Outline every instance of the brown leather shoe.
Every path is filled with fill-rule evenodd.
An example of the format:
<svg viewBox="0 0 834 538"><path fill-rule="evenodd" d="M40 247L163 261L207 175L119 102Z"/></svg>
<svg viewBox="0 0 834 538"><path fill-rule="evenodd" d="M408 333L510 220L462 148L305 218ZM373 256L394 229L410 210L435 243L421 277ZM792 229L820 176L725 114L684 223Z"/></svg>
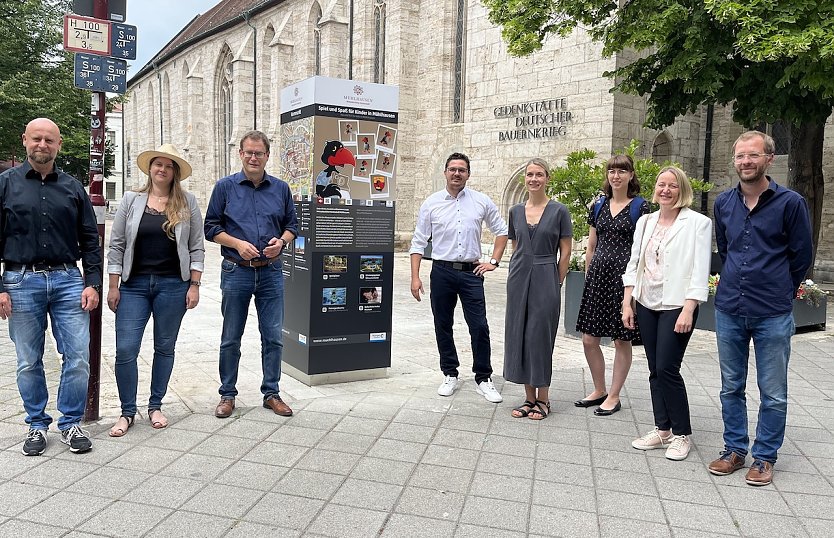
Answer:
<svg viewBox="0 0 834 538"><path fill-rule="evenodd" d="M232 413L235 407L235 399L227 399L223 398L217 406L215 412L215 416L218 418L228 418Z"/></svg>
<svg viewBox="0 0 834 538"><path fill-rule="evenodd" d="M745 466L745 457L731 451L724 451L719 458L711 462L708 466L709 472L715 475L722 476L729 475Z"/></svg>
<svg viewBox="0 0 834 538"><path fill-rule="evenodd" d="M773 470L773 464L762 460L755 460L748 471L745 477L746 483L753 486L763 486L768 485L772 482Z"/></svg>
<svg viewBox="0 0 834 538"><path fill-rule="evenodd" d="M274 395L268 397L263 403L263 407L269 409L273 410L274 413L283 416L288 417L294 415L292 410L278 395Z"/></svg>

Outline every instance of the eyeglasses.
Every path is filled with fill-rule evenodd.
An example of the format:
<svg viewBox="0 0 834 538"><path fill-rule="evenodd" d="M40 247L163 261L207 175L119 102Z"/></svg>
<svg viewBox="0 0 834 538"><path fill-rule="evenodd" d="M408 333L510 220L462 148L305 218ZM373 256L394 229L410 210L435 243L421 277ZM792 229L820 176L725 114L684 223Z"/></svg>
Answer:
<svg viewBox="0 0 834 538"><path fill-rule="evenodd" d="M464 168L460 168L450 167L446 169L448 172L453 173L468 174L469 170Z"/></svg>
<svg viewBox="0 0 834 538"><path fill-rule="evenodd" d="M732 157L735 162L740 162L748 158L751 160L756 161L764 157L772 155L771 153L759 154L761 153L744 153L740 154L737 154Z"/></svg>
<svg viewBox="0 0 834 538"><path fill-rule="evenodd" d="M251 151L242 151L243 156L247 157L245 158L250 158L254 157L258 159L262 159L267 154L266 152L258 151L255 152Z"/></svg>

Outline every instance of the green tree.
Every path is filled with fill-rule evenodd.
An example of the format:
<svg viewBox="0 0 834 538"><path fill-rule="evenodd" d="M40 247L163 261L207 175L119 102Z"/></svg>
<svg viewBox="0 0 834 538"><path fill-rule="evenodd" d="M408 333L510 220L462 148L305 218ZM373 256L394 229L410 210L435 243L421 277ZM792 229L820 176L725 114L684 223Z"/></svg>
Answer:
<svg viewBox="0 0 834 538"><path fill-rule="evenodd" d="M548 196L553 197L566 206L571 216L574 239L578 241L589 235L588 215L589 208L602 192L602 185L606 178L605 162L597 159L598 155L591 149L582 149L568 154L565 165L553 168L546 189ZM639 141L633 139L630 144L616 153L629 155L634 161L635 172L641 187L641 196L651 202L654 189L654 181L661 169L666 166L682 167L679 163L669 162L658 163L649 158L638 158ZM699 193L713 189L713 184L698 179L690 178L693 191L696 195L693 204L699 204Z"/></svg>
<svg viewBox="0 0 834 538"><path fill-rule="evenodd" d="M3 0L0 4L0 105L0 159L14 159L18 161L25 159L21 137L27 123L36 117L49 117L60 126L64 142L56 164L64 170L82 181L86 181L89 169L89 125L90 93L73 87L73 55L62 50L63 35L62 15L69 10L69 0Z"/></svg>
<svg viewBox="0 0 834 538"><path fill-rule="evenodd" d="M527 55L540 48L548 35L566 36L580 26L603 45L603 55L610 56L626 51L637 51L637 58L603 74L613 79L614 90L648 97L647 125L656 129L672 124L678 115L696 111L703 104L732 105L734 120L746 127L781 120L790 128L789 185L805 196L811 209L815 249L818 240L824 191L822 156L825 122L834 108L834 2L830 0L744 0L627 0L623 2L604 0L483 0L492 22L502 26L502 34L512 55Z"/></svg>

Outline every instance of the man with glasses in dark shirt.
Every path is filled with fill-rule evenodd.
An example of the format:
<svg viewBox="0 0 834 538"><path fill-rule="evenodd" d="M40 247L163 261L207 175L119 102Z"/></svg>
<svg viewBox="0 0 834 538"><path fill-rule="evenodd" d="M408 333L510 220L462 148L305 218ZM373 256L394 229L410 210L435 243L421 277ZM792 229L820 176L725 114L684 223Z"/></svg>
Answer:
<svg viewBox="0 0 834 538"><path fill-rule="evenodd" d="M251 300L254 295L261 340L263 378L261 387L263 406L282 416L292 416L292 410L279 396L282 354L283 296L284 284L280 256L281 250L297 236L297 217L290 189L287 183L265 173L266 164L269 158L270 141L261 131L249 131L241 138L239 154L243 165L241 172L220 179L215 185L205 216L205 238L222 246L221 280L223 325L221 339L219 367L221 382L219 391L221 399L214 413L219 418L229 418L235 407L236 385L241 354L241 341Z"/></svg>
<svg viewBox="0 0 834 538"><path fill-rule="evenodd" d="M58 126L48 118L38 118L28 124L22 137L27 156L25 163L0 174L0 255L5 265L0 292L0 318L9 320L9 332L17 353L17 382L26 413L26 422L30 428L22 450L24 455L41 455L47 447L47 432L53 418L45 412L48 396L43 360L47 314L51 320L58 347L63 356L56 408L63 415L57 420L62 440L73 453L88 452L92 446L89 435L80 428L85 407L89 373L89 313L99 305L102 263L96 219L90 202L81 183L55 166L55 159L61 147L62 139ZM83 267L83 276L76 263L80 257Z"/></svg>
<svg viewBox="0 0 834 538"><path fill-rule="evenodd" d="M745 477L749 485L759 486L771 484L774 463L784 438L787 410L787 377L791 338L794 332L793 301L797 290L811 264L813 247L809 214L806 202L799 194L774 182L766 173L774 158L775 146L772 137L757 131L748 131L739 137L733 147L733 161L740 180L737 186L719 195L714 204L716 239L723 266L715 300L716 332L722 383L720 395L724 428L724 451L707 468L714 475L729 475L744 466L749 443L746 398L749 346L753 340L760 401L756 437L751 450L753 462Z"/></svg>

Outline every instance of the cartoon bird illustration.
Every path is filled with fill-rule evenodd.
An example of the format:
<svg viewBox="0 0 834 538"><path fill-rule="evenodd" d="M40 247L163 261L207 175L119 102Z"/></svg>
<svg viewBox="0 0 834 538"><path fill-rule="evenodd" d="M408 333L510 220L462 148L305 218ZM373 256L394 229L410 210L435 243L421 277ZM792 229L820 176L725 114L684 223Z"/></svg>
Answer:
<svg viewBox="0 0 834 538"><path fill-rule="evenodd" d="M337 171L337 168L348 164L355 166L355 156L340 142L335 140L326 142L321 157L321 161L328 166L318 174L316 178L316 194L321 197L337 196L341 197L341 189L331 179L332 174Z"/></svg>

